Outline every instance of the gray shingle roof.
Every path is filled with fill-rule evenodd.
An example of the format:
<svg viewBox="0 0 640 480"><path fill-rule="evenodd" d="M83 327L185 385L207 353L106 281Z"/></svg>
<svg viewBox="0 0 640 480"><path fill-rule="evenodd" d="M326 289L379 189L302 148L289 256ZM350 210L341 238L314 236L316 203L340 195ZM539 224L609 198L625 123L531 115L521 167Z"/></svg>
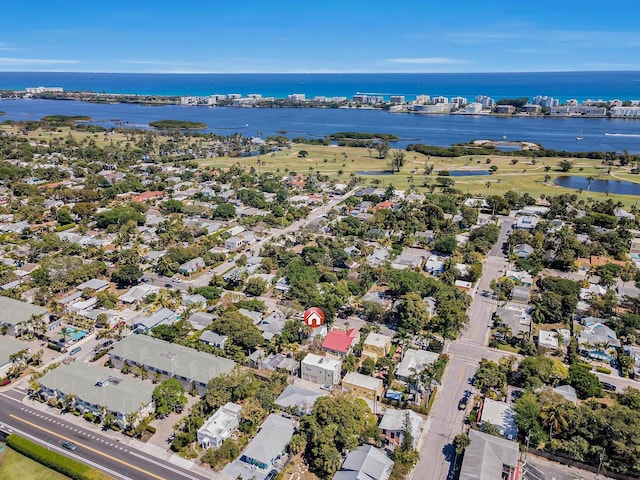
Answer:
<svg viewBox="0 0 640 480"><path fill-rule="evenodd" d="M273 459L283 452L294 433L294 423L289 419L276 414L270 414L262 425L260 430L243 453L243 457L259 461L265 464L270 465Z"/></svg>
<svg viewBox="0 0 640 480"><path fill-rule="evenodd" d="M389 478L394 462L390 459L381 451L372 446L368 445L358 447L347 455L341 470L334 475L333 480L386 480Z"/></svg>
<svg viewBox="0 0 640 480"><path fill-rule="evenodd" d="M46 374L38 382L49 390L60 391L65 395L74 394L78 399L95 406L105 406L108 411L125 415L138 411L141 406L149 404L152 400L152 395L154 388L153 384L121 374L119 371L80 362L75 362L68 365L62 365ZM102 382L103 386L99 386L97 382Z"/></svg>
<svg viewBox="0 0 640 480"><path fill-rule="evenodd" d="M146 335L133 334L118 342L111 351L111 355L132 361L136 363L204 384L208 383L210 379L230 373L236 364L231 360L202 352L183 346L150 337Z"/></svg>
<svg viewBox="0 0 640 480"><path fill-rule="evenodd" d="M7 364L11 361L10 358L11 355L18 352L22 350L26 350L30 348L29 344L21 341L9 336L0 336L0 367Z"/></svg>
<svg viewBox="0 0 640 480"><path fill-rule="evenodd" d="M469 436L471 440L470 445L466 448L460 473L459 480L492 480L502 478L503 465L514 467L518 464L519 448L516 442L504 439L473 430L469 430Z"/></svg>
<svg viewBox="0 0 640 480"><path fill-rule="evenodd" d="M32 315L40 316L46 314L47 310L43 307L38 306L3 296L0 296L0 324L15 325L28 321Z"/></svg>

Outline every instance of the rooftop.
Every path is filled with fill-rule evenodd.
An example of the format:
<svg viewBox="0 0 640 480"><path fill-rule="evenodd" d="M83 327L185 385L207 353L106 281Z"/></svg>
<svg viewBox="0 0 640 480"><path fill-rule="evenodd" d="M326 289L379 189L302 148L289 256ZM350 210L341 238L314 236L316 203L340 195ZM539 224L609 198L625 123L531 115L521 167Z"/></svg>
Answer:
<svg viewBox="0 0 640 480"><path fill-rule="evenodd" d="M380 379L365 375L355 372L348 372L343 379L343 385L348 384L355 385L368 390L377 390L381 388L384 382Z"/></svg>
<svg viewBox="0 0 640 480"><path fill-rule="evenodd" d="M49 390L59 391L66 395L73 394L83 401L96 407L103 406L109 411L116 412L127 415L138 411L141 406L149 404L152 400L152 394L155 386L148 382L124 375L116 370L80 362L75 362L68 365L62 365L46 373L38 382Z"/></svg>
<svg viewBox="0 0 640 480"><path fill-rule="evenodd" d="M188 379L207 384L211 378L230 373L236 364L232 360L205 353L180 345L175 344L140 334L132 334L115 344L110 354L122 358Z"/></svg>
<svg viewBox="0 0 640 480"><path fill-rule="evenodd" d="M259 431L252 441L248 445L242 456L270 465L272 460L282 453L289 442L295 430L293 421L289 419L276 414L270 414L262 425Z"/></svg>
<svg viewBox="0 0 640 480"><path fill-rule="evenodd" d="M0 296L0 324L15 325L28 321L33 315L40 316L47 313L47 309L25 302L13 299L8 297Z"/></svg>
<svg viewBox="0 0 640 480"><path fill-rule="evenodd" d="M359 332L354 329L348 330L350 331L333 330L328 333L322 345L322 349L326 349L344 353L348 352L354 341L354 339L358 338Z"/></svg>

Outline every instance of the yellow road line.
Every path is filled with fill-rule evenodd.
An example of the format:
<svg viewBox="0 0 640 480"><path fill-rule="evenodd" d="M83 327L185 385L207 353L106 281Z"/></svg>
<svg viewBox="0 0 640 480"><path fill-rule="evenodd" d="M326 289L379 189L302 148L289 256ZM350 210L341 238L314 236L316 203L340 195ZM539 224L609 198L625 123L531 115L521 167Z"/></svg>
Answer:
<svg viewBox="0 0 640 480"><path fill-rule="evenodd" d="M166 480L166 479L134 465L95 449L73 439L64 436L45 428L24 419L12 414L9 415L9 416L30 426L67 441L77 444L77 445L101 456L121 464L159 480Z"/></svg>

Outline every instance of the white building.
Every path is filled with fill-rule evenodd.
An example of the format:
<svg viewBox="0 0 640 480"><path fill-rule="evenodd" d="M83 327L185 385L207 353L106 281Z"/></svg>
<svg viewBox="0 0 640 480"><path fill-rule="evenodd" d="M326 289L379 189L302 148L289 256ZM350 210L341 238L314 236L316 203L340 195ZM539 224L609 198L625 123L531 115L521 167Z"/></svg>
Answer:
<svg viewBox="0 0 640 480"><path fill-rule="evenodd" d="M318 384L329 385L336 385L340 382L342 361L310 353L301 361L301 377L305 380L311 381Z"/></svg>
<svg viewBox="0 0 640 480"><path fill-rule="evenodd" d="M495 100L492 98L484 95L480 95L475 97L475 102L479 103L486 109L491 109L493 108L495 104Z"/></svg>
<svg viewBox="0 0 640 480"><path fill-rule="evenodd" d="M226 439L230 437L234 430L239 426L241 406L231 402L228 402L217 410L197 431L197 438L198 442L204 449L209 448L219 448Z"/></svg>
<svg viewBox="0 0 640 480"><path fill-rule="evenodd" d="M620 106L616 107L612 107L610 110L611 117L628 117L626 118L635 117L640 117L640 107L636 106Z"/></svg>
<svg viewBox="0 0 640 480"><path fill-rule="evenodd" d="M402 360L398 365L396 371L396 377L400 380L406 381L410 377L413 375L419 374L439 358L439 354L425 350L407 349Z"/></svg>

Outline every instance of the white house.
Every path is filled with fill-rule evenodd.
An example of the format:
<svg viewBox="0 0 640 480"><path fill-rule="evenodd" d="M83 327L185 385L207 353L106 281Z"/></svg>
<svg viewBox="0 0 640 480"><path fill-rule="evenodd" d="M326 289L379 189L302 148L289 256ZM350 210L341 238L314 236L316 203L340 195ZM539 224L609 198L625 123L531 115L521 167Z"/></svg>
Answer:
<svg viewBox="0 0 640 480"><path fill-rule="evenodd" d="M217 410L197 431L197 439L202 448L219 448L226 439L230 437L234 430L239 426L241 406L231 402L228 402Z"/></svg>
<svg viewBox="0 0 640 480"><path fill-rule="evenodd" d="M179 266L179 273L186 274L193 273L205 267L205 263L203 258L199 257L188 261L183 264Z"/></svg>
<svg viewBox="0 0 640 480"><path fill-rule="evenodd" d="M558 342L557 333L555 332L540 330L538 333L538 345L544 347L556 350L558 347Z"/></svg>
<svg viewBox="0 0 640 480"><path fill-rule="evenodd" d="M341 376L341 372L342 360L333 359L309 353L305 357L301 363L301 377L305 380L311 381L315 383L326 385L336 385L340 382Z"/></svg>

